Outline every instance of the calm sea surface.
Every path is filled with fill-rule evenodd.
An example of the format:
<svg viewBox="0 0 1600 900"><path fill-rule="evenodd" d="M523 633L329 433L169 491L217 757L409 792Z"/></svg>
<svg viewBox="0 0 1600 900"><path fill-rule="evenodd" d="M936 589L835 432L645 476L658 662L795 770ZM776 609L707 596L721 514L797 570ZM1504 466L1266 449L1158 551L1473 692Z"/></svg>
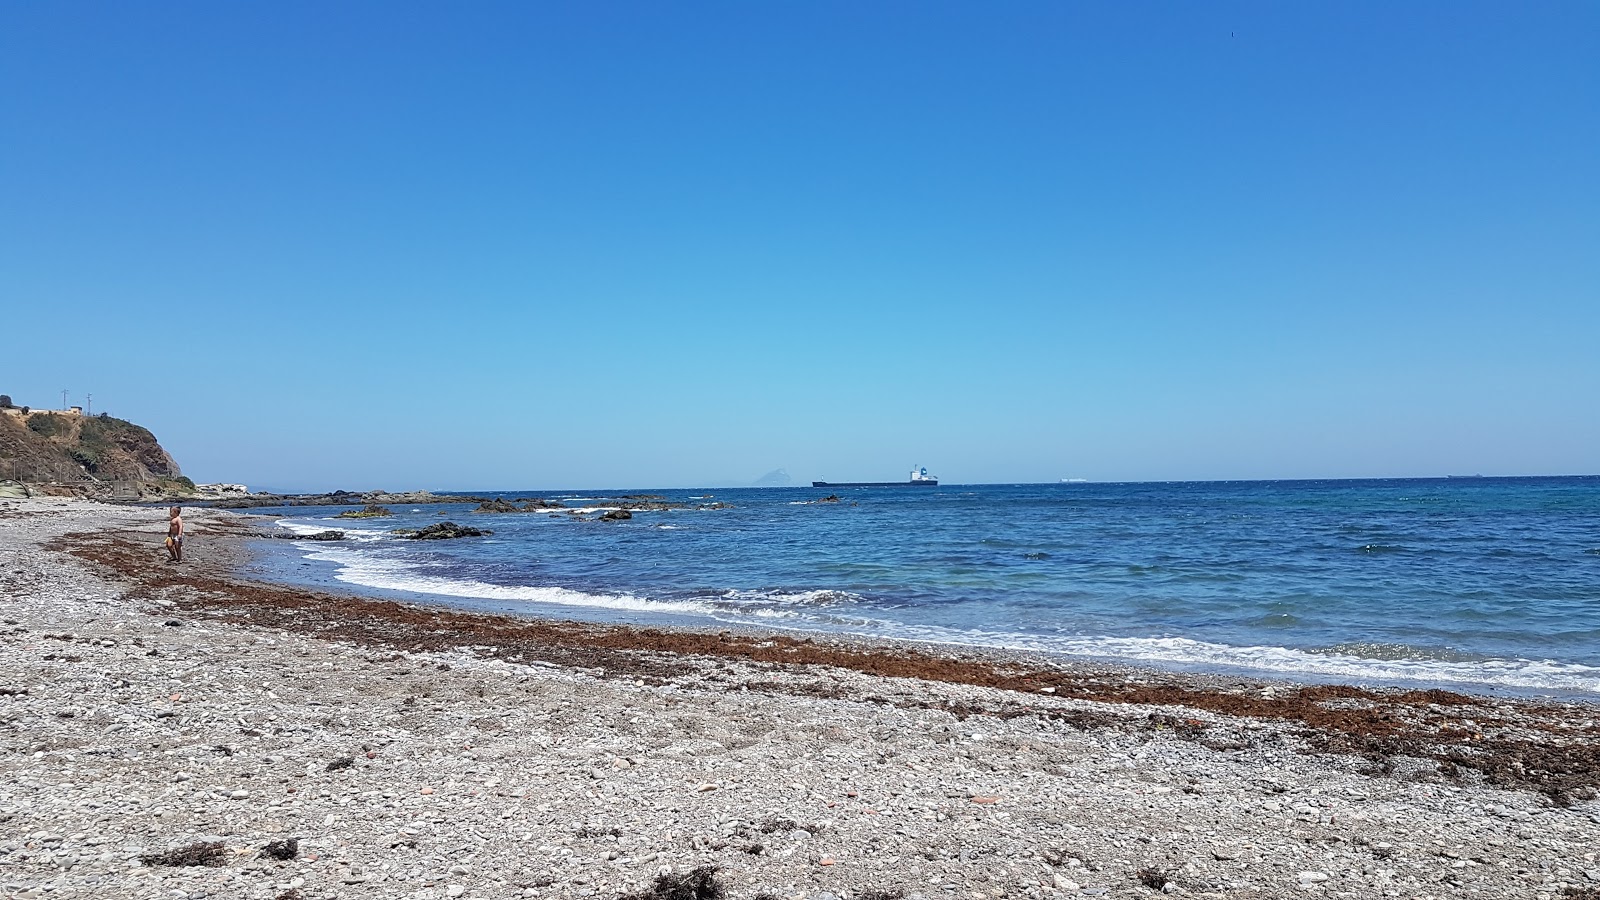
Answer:
<svg viewBox="0 0 1600 900"><path fill-rule="evenodd" d="M639 512L623 523L540 513L477 515L470 504L396 508L393 519L332 520L340 508L282 509L284 527L304 531L343 528L351 537L343 543L279 545L266 563L275 577L310 583L326 580L464 607L607 621L730 623L1025 649L1184 668L1386 683L1428 682L1600 694L1600 477L1561 478L1017 485L838 490L842 503L806 503L830 492L807 488L648 491L685 504L730 503L731 509ZM448 519L495 530L491 538L417 543L387 533L437 522ZM628 492L505 492L502 497L552 497L572 508L603 509Z"/></svg>

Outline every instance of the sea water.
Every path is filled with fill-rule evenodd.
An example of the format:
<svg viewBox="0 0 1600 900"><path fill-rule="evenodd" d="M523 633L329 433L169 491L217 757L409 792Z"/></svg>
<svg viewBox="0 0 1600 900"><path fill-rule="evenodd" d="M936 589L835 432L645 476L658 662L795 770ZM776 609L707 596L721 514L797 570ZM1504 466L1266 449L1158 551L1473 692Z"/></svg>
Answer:
<svg viewBox="0 0 1600 900"><path fill-rule="evenodd" d="M393 518L334 520L338 507L282 508L283 526L300 531L346 530L345 542L291 544L297 563L274 566L274 577L303 581L331 579L362 589L469 608L630 623L729 624L1018 649L1178 668L1389 684L1424 683L1600 695L1600 477L989 485L857 489L782 488L648 491L684 508L635 512L629 521L595 520L629 491L511 491L479 496L545 497L584 512L472 513L473 503L394 508ZM491 538L411 541L390 533L447 519L495 531ZM832 492L840 502L814 502Z"/></svg>

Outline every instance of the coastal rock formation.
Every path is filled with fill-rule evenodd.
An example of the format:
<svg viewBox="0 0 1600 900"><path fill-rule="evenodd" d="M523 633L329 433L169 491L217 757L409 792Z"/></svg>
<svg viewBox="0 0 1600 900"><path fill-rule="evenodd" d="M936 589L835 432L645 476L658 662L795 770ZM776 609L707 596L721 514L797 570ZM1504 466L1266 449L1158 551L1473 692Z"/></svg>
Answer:
<svg viewBox="0 0 1600 900"><path fill-rule="evenodd" d="M629 520L633 517L631 512L627 508L623 508L608 511L599 517L600 520L615 521Z"/></svg>
<svg viewBox="0 0 1600 900"><path fill-rule="evenodd" d="M459 525L449 521L432 524L416 531L397 529L393 533L415 540L435 540L485 536L494 534L491 530L479 529L473 527Z"/></svg>
<svg viewBox="0 0 1600 900"><path fill-rule="evenodd" d="M508 500L501 497L481 501L472 512L477 513L508 513L540 511L550 509L562 509L566 507L561 502L544 498L519 498L515 500ZM459 500L464 498L447 498Z"/></svg>
<svg viewBox="0 0 1600 900"><path fill-rule="evenodd" d="M443 502L470 502L479 498L475 498L439 495L429 491L388 492L381 490L367 492L361 496L367 502L394 505L419 505Z"/></svg>
<svg viewBox="0 0 1600 900"><path fill-rule="evenodd" d="M280 532L268 535L278 539L302 541L340 541L345 539L345 532L337 530L325 530L320 532L310 533L286 533Z"/></svg>
<svg viewBox="0 0 1600 900"><path fill-rule="evenodd" d="M246 485L233 483L212 483L208 484L196 484L191 500L223 500L247 497L252 494Z"/></svg>
<svg viewBox="0 0 1600 900"><path fill-rule="evenodd" d="M105 415L89 417L77 412L10 409L0 410L0 478L35 485L34 493L111 499L119 494L125 499L185 498L192 495L196 488L150 431L133 423Z"/></svg>
<svg viewBox="0 0 1600 900"><path fill-rule="evenodd" d="M491 498L437 494L427 491L393 493L381 490L358 492L339 490L320 494L282 494L262 492L240 497L232 497L204 504L210 507L220 509L245 509L265 507L336 506L359 504L406 505L418 505L446 503L488 502Z"/></svg>
<svg viewBox="0 0 1600 900"><path fill-rule="evenodd" d="M521 511L513 502L499 498L481 502L472 512L477 513L512 513Z"/></svg>
<svg viewBox="0 0 1600 900"><path fill-rule="evenodd" d="M338 518L359 519L393 516L392 511L385 507L375 504L369 504L358 510L350 510L339 513L334 517Z"/></svg>

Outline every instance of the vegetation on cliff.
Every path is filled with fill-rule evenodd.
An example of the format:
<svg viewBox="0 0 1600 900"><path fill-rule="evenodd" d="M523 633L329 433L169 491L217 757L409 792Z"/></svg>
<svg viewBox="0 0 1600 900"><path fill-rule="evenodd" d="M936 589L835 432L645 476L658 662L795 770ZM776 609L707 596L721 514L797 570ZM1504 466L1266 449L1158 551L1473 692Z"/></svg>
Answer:
<svg viewBox="0 0 1600 900"><path fill-rule="evenodd" d="M160 493L178 495L195 490L192 481L182 476L179 467L150 431L131 422L102 414L94 417L51 411L21 411L11 408L0 414L0 478L32 483L60 482L65 483L126 482L158 489Z"/></svg>

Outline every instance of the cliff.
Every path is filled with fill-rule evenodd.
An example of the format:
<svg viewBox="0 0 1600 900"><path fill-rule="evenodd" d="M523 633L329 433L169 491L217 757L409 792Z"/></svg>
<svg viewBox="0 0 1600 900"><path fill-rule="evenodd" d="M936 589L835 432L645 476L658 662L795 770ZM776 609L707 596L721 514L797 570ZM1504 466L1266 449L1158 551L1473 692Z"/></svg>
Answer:
<svg viewBox="0 0 1600 900"><path fill-rule="evenodd" d="M0 479L39 485L58 485L45 493L72 493L96 496L116 493L138 497L180 496L193 492L193 483L183 477L177 464L149 430L130 422L104 415L89 417L75 414L9 409L0 411Z"/></svg>

